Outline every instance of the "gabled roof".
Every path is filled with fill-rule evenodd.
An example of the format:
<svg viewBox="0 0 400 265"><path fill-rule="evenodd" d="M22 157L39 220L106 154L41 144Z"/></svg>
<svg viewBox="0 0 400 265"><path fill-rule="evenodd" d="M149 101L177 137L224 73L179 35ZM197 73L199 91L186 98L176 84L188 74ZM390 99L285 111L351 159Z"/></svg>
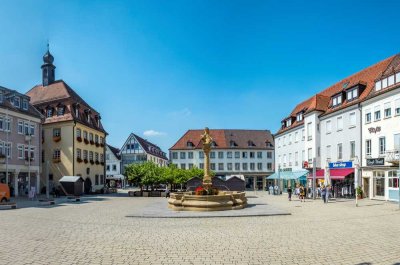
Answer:
<svg viewBox="0 0 400 265"><path fill-rule="evenodd" d="M113 154L117 159L121 160L120 149L119 149L108 144L107 145L108 147Z"/></svg>
<svg viewBox="0 0 400 265"><path fill-rule="evenodd" d="M29 97L14 90L13 90L0 86L0 92L4 92L4 98L2 102L0 102L0 107L3 108L16 112L31 116L37 118L43 118L43 117L39 111L29 102L29 105L27 110L22 109L24 108L19 108L13 105L7 97L15 95L27 100L29 100ZM21 102L21 107L22 105L22 100Z"/></svg>
<svg viewBox="0 0 400 265"><path fill-rule="evenodd" d="M375 79L382 75L393 60L400 55L394 55L369 67L362 70L350 76L345 78L308 99L297 105L291 113L292 117L301 110L305 109L307 114L313 111L319 111L323 112L322 116L342 109L358 103L366 99L374 87L375 83ZM357 85L361 85L365 86L363 93L356 100L348 101L344 97L342 104L336 108L331 108L331 97ZM279 134L291 129L304 123L303 121L299 123L295 122L289 127L280 129L276 134Z"/></svg>
<svg viewBox="0 0 400 265"><path fill-rule="evenodd" d="M48 86L38 85L34 87L26 93L31 99L33 105L44 113L44 109L50 106L66 105L65 114L60 116L54 115L45 119L44 124L67 121L75 121L100 131L106 133L102 125L101 121L97 124L95 117L100 118L100 114L96 111L85 101L69 86L62 80L58 80ZM80 105L80 112L77 117L74 108L75 105ZM90 110L89 123L86 114L84 114L84 110Z"/></svg>
<svg viewBox="0 0 400 265"><path fill-rule="evenodd" d="M248 130L226 129L210 129L210 134L213 139L215 143L214 149L247 149L251 148L256 149L273 149L273 147L269 147L265 144L268 142L273 145L274 141L271 132L268 130ZM203 131L205 130L198 129L194 130L188 130L169 150L180 150L201 149L202 147L201 135L205 132ZM187 144L191 142L194 146L192 147ZM231 147L231 143L235 145Z"/></svg>
<svg viewBox="0 0 400 265"><path fill-rule="evenodd" d="M162 151L160 147L148 141L133 133L132 132L125 142L121 149L121 150L124 149L130 139L133 137L135 138L145 152L152 155L165 160L169 160L168 159L166 156L165 152Z"/></svg>

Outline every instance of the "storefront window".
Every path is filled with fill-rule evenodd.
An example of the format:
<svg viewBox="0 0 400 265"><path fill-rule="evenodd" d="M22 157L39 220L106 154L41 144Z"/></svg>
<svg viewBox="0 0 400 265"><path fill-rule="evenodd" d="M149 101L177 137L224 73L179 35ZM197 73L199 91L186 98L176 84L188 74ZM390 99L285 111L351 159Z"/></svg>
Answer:
<svg viewBox="0 0 400 265"><path fill-rule="evenodd" d="M389 188L398 188L399 186L399 180L397 176L397 171L389 171L388 174L389 172L388 178L389 176Z"/></svg>
<svg viewBox="0 0 400 265"><path fill-rule="evenodd" d="M373 183L374 187L374 196L385 196L385 172L383 171L374 171L373 174L374 179Z"/></svg>

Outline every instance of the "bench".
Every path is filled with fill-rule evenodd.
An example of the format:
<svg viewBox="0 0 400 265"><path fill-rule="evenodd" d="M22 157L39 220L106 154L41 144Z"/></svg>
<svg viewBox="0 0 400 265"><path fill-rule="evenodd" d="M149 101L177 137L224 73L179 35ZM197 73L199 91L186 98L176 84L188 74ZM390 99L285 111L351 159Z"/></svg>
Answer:
<svg viewBox="0 0 400 265"><path fill-rule="evenodd" d="M68 196L67 199L70 200L77 202L80 202L80 196Z"/></svg>
<svg viewBox="0 0 400 265"><path fill-rule="evenodd" d="M12 209L16 209L16 207L17 207L15 202L1 202L0 205L0 207L10 207Z"/></svg>
<svg viewBox="0 0 400 265"><path fill-rule="evenodd" d="M41 199L40 201L39 199L39 204L42 205L55 205L55 201L51 199Z"/></svg>

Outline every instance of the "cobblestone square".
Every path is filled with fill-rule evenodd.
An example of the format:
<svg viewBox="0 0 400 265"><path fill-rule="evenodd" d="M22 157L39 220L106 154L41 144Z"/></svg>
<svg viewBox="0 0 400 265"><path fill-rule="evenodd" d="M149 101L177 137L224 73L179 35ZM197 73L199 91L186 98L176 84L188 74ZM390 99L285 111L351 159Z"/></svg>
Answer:
<svg viewBox="0 0 400 265"><path fill-rule="evenodd" d="M277 208L290 212L291 215L253 217L189 218L140 218L126 217L157 201L165 204L165 198L138 198L126 197L123 193L116 196L109 195L90 197L84 197L82 203L58 203L53 207L28 207L15 210L0 210L0 250L1 264L202 264L396 264L400 261L400 212L396 204L379 201L361 200L359 207L355 207L354 200L335 201L325 205L319 200L302 203L297 200L288 202L285 196L272 196L257 192L258 199Z"/></svg>

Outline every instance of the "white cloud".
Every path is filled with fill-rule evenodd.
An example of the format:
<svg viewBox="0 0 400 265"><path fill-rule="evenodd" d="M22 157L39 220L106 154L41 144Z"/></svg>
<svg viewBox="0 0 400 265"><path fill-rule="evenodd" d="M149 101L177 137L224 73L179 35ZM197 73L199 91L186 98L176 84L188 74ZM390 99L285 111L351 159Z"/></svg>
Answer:
<svg viewBox="0 0 400 265"><path fill-rule="evenodd" d="M143 135L148 137L152 137L163 136L167 134L164 132L160 132L153 130L147 130L143 132Z"/></svg>

